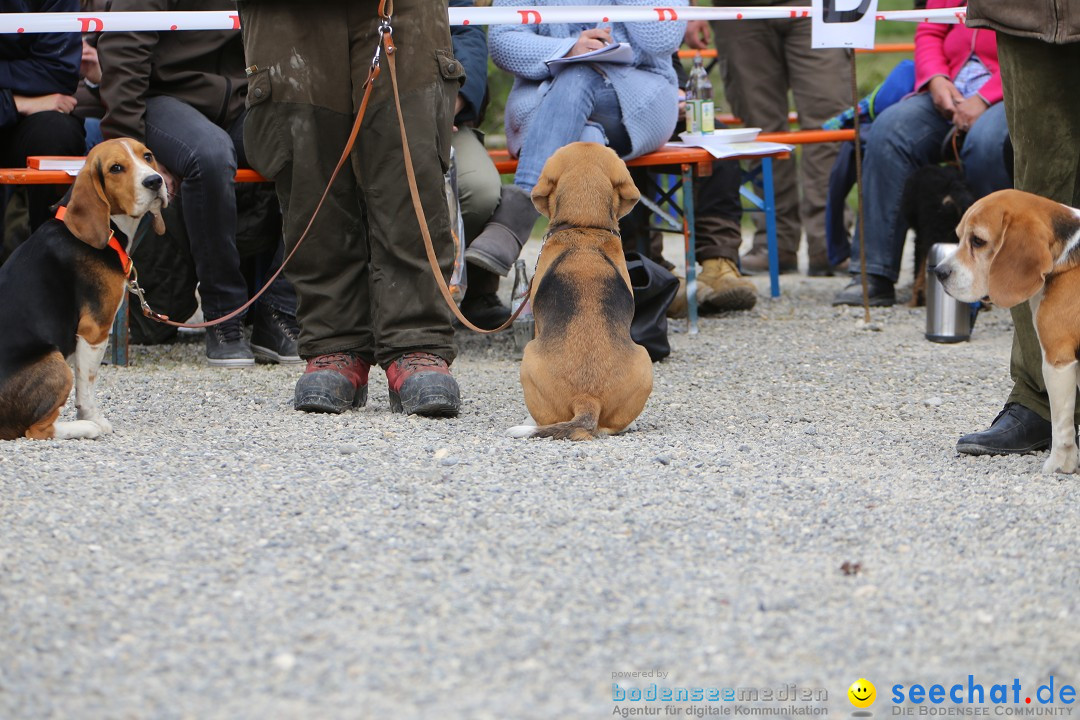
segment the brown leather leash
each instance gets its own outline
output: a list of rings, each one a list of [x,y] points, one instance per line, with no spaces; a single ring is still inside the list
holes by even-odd
[[[405,123],[400,101],[396,71],[395,45],[392,38],[392,30],[389,30],[390,15],[384,12],[385,5],[389,5],[392,12],[392,0],[381,0],[379,11],[382,18],[380,28],[388,62],[395,106],[397,113],[404,157],[406,174],[412,203],[425,245],[426,254],[436,282],[445,301],[459,322],[466,327],[481,334],[489,334],[499,332],[509,327],[525,308],[527,302],[522,302],[509,319],[497,328],[489,330],[481,329],[469,321],[461,312],[454,300],[440,269],[420,198],[407,137]],[[532,278],[528,290],[528,296],[531,297]]]
[[[231,320],[251,307],[278,277],[304,241],[325,201],[332,185],[351,154],[363,120],[374,84],[381,71],[380,57],[384,46],[389,68],[402,142],[406,173],[412,202],[425,244],[425,249],[434,277],[444,299],[456,317],[465,327],[482,334],[490,334],[507,329],[524,309],[527,303],[523,301],[509,319],[497,328],[489,330],[480,329],[464,317],[453,298],[440,269],[419,195],[400,102],[396,73],[395,44],[392,37],[392,0],[381,0],[378,11],[380,20],[379,29],[381,40],[376,46],[369,71],[364,83],[364,92],[360,106],[345,147],[329,179],[326,187],[303,232],[292,249],[275,272],[258,292],[239,308],[219,318],[199,323],[183,323],[174,321],[152,310],[145,297],[144,290],[139,286],[135,272],[128,282],[129,290],[138,298],[144,315],[158,322],[180,328],[206,328]],[[531,279],[528,293],[531,298]]]

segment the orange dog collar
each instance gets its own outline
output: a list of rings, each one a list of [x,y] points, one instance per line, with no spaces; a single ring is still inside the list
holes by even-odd
[[[108,247],[112,248],[117,254],[121,262],[122,268],[126,277],[131,274],[133,263],[131,259],[120,243],[116,238],[111,228],[108,243]],[[66,214],[66,206],[59,206],[55,215],[56,219],[63,221]]]

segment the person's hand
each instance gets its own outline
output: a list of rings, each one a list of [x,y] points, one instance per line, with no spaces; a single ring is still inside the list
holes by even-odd
[[[577,41],[566,55],[566,57],[571,57],[579,55],[599,49],[613,42],[610,28],[604,28],[586,29],[581,32]]]
[[[75,107],[77,102],[74,96],[53,93],[48,95],[38,96],[29,96],[13,95],[14,102],[18,113],[26,116],[45,111],[56,111],[68,115]]]
[[[83,38],[82,45],[82,55],[80,69],[80,76],[95,84],[99,84],[101,80],[101,69],[96,48],[92,46]]]
[[[678,90],[678,119],[685,119],[686,101],[686,91],[680,87]]]
[[[711,27],[708,21],[702,20],[692,20],[687,22],[687,27],[684,36],[684,42],[686,46],[692,49],[705,49],[709,47],[711,43]]]
[[[965,132],[969,131],[975,122],[989,107],[986,103],[978,94],[974,94],[956,105],[956,111],[953,118],[955,126],[960,130]]]
[[[941,116],[948,120],[953,120],[957,104],[964,99],[954,84],[947,78],[943,76],[936,76],[930,80],[928,87],[933,103]]]

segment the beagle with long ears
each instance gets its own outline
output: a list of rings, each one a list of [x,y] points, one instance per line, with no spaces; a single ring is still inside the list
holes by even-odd
[[[112,430],[95,402],[93,387],[107,343],[110,326],[122,301],[131,264],[126,248],[111,232],[110,221],[130,240],[144,215],[152,213],[154,230],[161,234],[165,229],[159,211],[167,205],[167,191],[152,154],[144,145],[128,138],[104,142],[92,149],[74,183],[66,205],[59,206],[56,218],[45,221],[0,267],[0,411],[0,439],[29,438],[95,438]],[[56,422],[74,383],[76,391],[77,421]],[[75,375],[66,362],[73,359]]]
[[[985,299],[1005,308],[1029,301],[1042,352],[1042,369],[1050,403],[1053,434],[1051,452],[1043,467],[1043,472],[1075,472],[1079,462],[1073,421],[1075,398],[1080,376],[1080,210],[1031,194],[1014,190],[1002,190],[980,199],[967,211],[956,230],[961,242],[951,256],[937,266],[936,274],[949,294],[965,303]]]
[[[640,195],[623,161],[610,149],[598,144],[577,142],[559,149],[546,163],[531,195],[535,207],[551,221],[533,279],[531,302],[537,336],[525,346],[520,373],[526,405],[539,427],[521,426],[509,429],[512,436],[585,440],[622,431],[640,414],[653,388],[652,364],[646,350],[631,339],[630,330],[635,305],[618,229],[618,218],[631,211]]]

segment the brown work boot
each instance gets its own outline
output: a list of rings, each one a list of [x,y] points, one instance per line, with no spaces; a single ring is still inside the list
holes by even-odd
[[[751,281],[741,276],[733,261],[724,257],[702,261],[703,270],[698,277],[697,298],[702,313],[741,310],[749,310],[755,306],[757,299],[756,287]]]
[[[749,252],[742,256],[740,263],[742,274],[751,275],[769,272],[768,249],[764,246],[754,246]],[[793,252],[780,250],[778,254],[779,262],[779,273],[784,274],[796,272],[798,267],[796,254]]]
[[[679,283],[679,287],[676,294],[668,307],[666,314],[668,318],[676,319],[688,317],[687,284],[685,278],[677,276]]]

